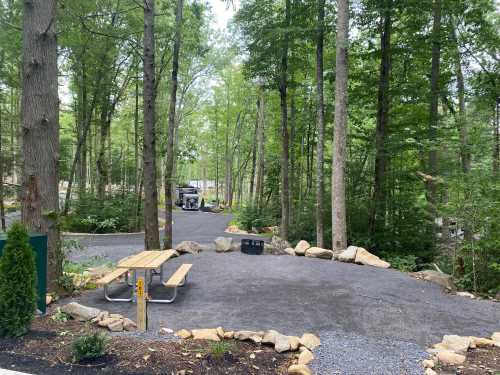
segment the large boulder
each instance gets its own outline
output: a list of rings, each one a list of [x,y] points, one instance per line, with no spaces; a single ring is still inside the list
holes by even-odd
[[[442,286],[448,289],[454,289],[454,285],[452,280],[452,276],[450,275],[433,270],[425,270],[421,271],[410,274],[417,278],[425,280]]]
[[[316,247],[312,247],[308,249],[307,249],[305,253],[306,258],[307,257],[315,258],[328,259],[332,259],[334,254],[333,251],[321,248]]]
[[[182,254],[182,253],[197,254],[203,250],[202,246],[198,243],[194,241],[183,241],[175,247],[176,251]]]
[[[284,252],[288,254],[288,255],[295,256],[296,256],[295,250],[292,248],[287,248],[283,250],[285,251]]]
[[[61,311],[71,316],[73,319],[84,322],[85,321],[89,321],[97,317],[100,312],[100,310],[96,308],[88,307],[80,304],[76,302],[71,302],[61,308]]]
[[[446,335],[443,337],[442,344],[444,345],[450,350],[459,353],[463,354],[466,353],[469,348],[471,344],[471,337],[467,336],[450,335]]]
[[[217,237],[214,242],[215,244],[215,248],[216,252],[227,252],[232,251],[232,238],[230,237]]]
[[[302,240],[296,245],[295,250],[296,255],[305,255],[307,249],[311,248],[311,246],[307,241],[303,240]]]
[[[300,343],[308,349],[313,350],[321,344],[320,340],[316,335],[309,333],[304,333],[300,339]]]
[[[275,249],[279,250],[283,250],[287,248],[291,247],[290,243],[287,241],[276,235],[274,235],[271,240],[271,246]]]
[[[378,257],[372,254],[363,248],[359,247],[358,247],[356,252],[355,263],[372,266],[382,268],[389,268],[391,264],[382,260]]]
[[[346,250],[342,251],[338,256],[337,259],[342,262],[354,262],[356,257],[356,252],[357,254],[358,247],[354,246],[349,246]]]
[[[459,365],[465,362],[466,358],[464,355],[458,354],[452,351],[442,350],[444,351],[439,351],[437,354],[437,358],[438,362],[444,365]]]
[[[494,344],[496,347],[500,347],[500,332],[494,332],[491,337],[491,339],[496,343]]]
[[[308,365],[295,364],[297,365],[291,365],[288,369],[288,375],[313,375],[312,371],[306,366]]]
[[[234,338],[241,341],[252,341],[257,344],[261,344],[264,334],[264,332],[248,331],[238,331],[234,333]]]
[[[298,358],[298,364],[301,365],[306,365],[313,361],[314,360],[314,356],[312,352],[310,350],[306,349],[300,353],[300,354]]]
[[[193,339],[198,340],[221,341],[220,340],[220,338],[218,334],[217,329],[193,329],[192,332]]]

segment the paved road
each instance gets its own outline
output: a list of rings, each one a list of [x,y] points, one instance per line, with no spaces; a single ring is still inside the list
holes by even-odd
[[[176,211],[174,213],[173,228],[174,246],[184,240],[191,240],[207,246],[211,245],[216,237],[221,236],[230,236],[236,240],[243,238],[249,238],[249,236],[233,235],[224,232],[232,218],[231,214],[216,214],[204,212]],[[115,262],[135,252],[144,248],[144,233],[138,233],[136,234],[128,234],[86,235],[68,235],[64,238],[77,240],[85,249],[85,251],[72,254],[71,258],[75,261],[84,261],[94,257],[103,257],[107,260]],[[164,238],[162,230],[160,236],[161,240]],[[259,237],[251,235],[250,238],[259,238]]]

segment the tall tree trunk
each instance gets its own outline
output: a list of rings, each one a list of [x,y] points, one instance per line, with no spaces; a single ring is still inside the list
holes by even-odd
[[[451,38],[455,48],[455,57],[454,61],[455,73],[457,81],[458,105],[458,128],[460,140],[460,155],[462,170],[466,179],[470,172],[471,164],[471,157],[469,145],[468,126],[466,111],[465,92],[465,82],[462,67],[461,56],[458,43],[455,24],[452,24],[451,31]],[[464,238],[467,242],[472,240],[472,231],[469,223],[465,222],[464,225]],[[443,218],[443,228],[448,220],[448,218]],[[448,193],[446,190],[445,194],[445,198],[448,199]],[[444,233],[443,234],[443,239],[446,239]],[[470,195],[467,191],[466,195]]]
[[[259,210],[260,210],[262,206],[262,202],[264,182],[265,154],[265,142],[264,138],[265,122],[265,103],[264,94],[260,93],[258,101],[259,102],[258,109],[258,127],[256,139],[257,143],[257,166],[256,175],[255,198],[255,203]]]
[[[173,55],[172,65],[171,86],[168,120],[168,127],[167,132],[168,136],[166,153],[167,157],[165,175],[165,204],[166,208],[165,219],[165,229],[164,248],[168,249],[172,248],[173,237],[172,226],[173,194],[172,194],[174,179],[174,147],[175,127],[178,81],[179,57],[182,38],[182,22],[183,0],[177,0],[175,27],[175,35]]]
[[[345,249],[347,245],[346,206],[345,185],[346,149],[347,117],[348,93],[347,95],[348,83],[348,37],[349,15],[349,0],[338,0],[336,36],[336,71],[335,94],[335,115],[332,168],[332,250],[338,250]]]
[[[4,170],[3,145],[2,133],[3,127],[3,114],[0,100],[0,215],[1,227],[2,231],[6,231],[5,211],[4,200]]]
[[[144,57],[143,61],[144,77],[143,98],[144,104],[144,121],[143,160],[144,196],[144,209],[145,247],[147,250],[160,248],[158,213],[158,200],[157,181],[156,158],[156,143],[155,120],[156,116],[155,105],[156,98],[155,85],[155,34],[154,30],[155,24],[155,0],[144,0]]]
[[[493,137],[493,174],[496,178],[499,176],[500,158],[500,126],[499,122],[500,114],[500,98],[497,98],[495,105],[494,118],[493,122],[494,126]]]
[[[254,195],[255,185],[256,165],[257,161],[257,141],[256,143],[257,138],[259,123],[259,99],[257,99],[256,117],[253,137],[254,143],[253,141],[251,154],[252,160],[250,178],[249,185],[250,183],[249,190],[249,202],[253,204],[254,198],[253,200]]]
[[[99,148],[99,152],[96,164],[97,166],[98,177],[97,188],[97,192],[98,198],[102,201],[105,197],[105,189],[107,182],[107,173],[108,169],[107,164],[108,162],[106,156],[106,141],[108,136],[109,130],[108,126],[109,106],[110,99],[108,93],[103,96],[103,101],[101,105],[100,127]]]
[[[134,188],[134,193],[138,195],[139,186],[141,178],[140,172],[139,159],[139,78],[137,73],[135,84],[135,99],[134,122],[134,169],[135,173]],[[139,67],[136,68],[139,69]]]
[[[324,96],[323,89],[324,85],[323,74],[323,54],[324,34],[325,0],[318,0],[318,28],[316,46],[316,85],[318,108],[318,131],[317,154],[317,166],[316,205],[316,241],[318,247],[323,248],[324,246],[324,203],[324,143],[325,123]]]
[[[89,112],[88,103],[87,82],[86,67],[84,63],[82,63],[81,74],[81,101],[78,131],[79,139],[84,137],[84,141],[79,150],[78,149],[78,144],[76,152],[79,152],[78,169],[78,194],[80,198],[85,194],[87,182],[87,158],[86,137],[82,136],[86,131],[87,117],[90,116]],[[68,190],[70,190],[69,183],[68,184]]]
[[[386,178],[387,152],[386,148],[387,128],[389,124],[390,94],[391,46],[392,16],[392,12],[393,0],[381,0],[381,31],[380,35],[381,45],[381,53],[380,70],[378,94],[378,104],[376,134],[376,150],[374,187],[372,205],[369,220],[369,225],[370,237],[373,243],[377,232],[384,232],[386,217],[386,191],[387,185]]]
[[[216,159],[216,172],[215,181],[216,197],[216,201],[217,207],[219,204],[219,153],[218,132],[218,114],[217,109],[216,107],[215,118],[215,133]]]
[[[56,20],[57,0],[33,0],[24,2],[22,65],[22,102],[21,115],[23,143],[22,222],[31,230],[48,234],[48,283],[55,288],[57,280],[62,273],[62,257],[60,249],[60,235],[58,223],[59,207],[59,194],[58,190],[59,174],[59,109],[58,86]]]
[[[439,85],[440,73],[440,66],[441,44],[440,40],[441,32],[441,22],[442,0],[434,0],[433,11],[432,46],[432,59],[431,66],[430,89],[429,124],[429,136],[430,148],[428,156],[428,174],[431,178],[426,179],[427,198],[430,208],[431,225],[433,229],[432,234],[432,241],[435,241],[435,220],[437,216],[437,190],[436,179],[438,172],[437,143],[437,133],[439,117],[438,108],[440,89]]]
[[[289,31],[291,20],[291,0],[285,0],[285,13],[283,43],[281,55],[280,76],[279,88],[280,94],[281,122],[282,147],[281,164],[281,204],[282,208],[281,219],[281,236],[284,240],[288,239],[290,219],[290,204],[289,181],[289,145],[288,122],[287,97],[288,73],[288,60],[289,38]]]

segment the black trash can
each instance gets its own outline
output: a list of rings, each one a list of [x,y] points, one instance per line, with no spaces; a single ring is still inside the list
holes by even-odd
[[[242,252],[249,255],[260,255],[263,253],[264,247],[264,241],[260,240],[246,239],[242,239],[241,242],[241,252]]]

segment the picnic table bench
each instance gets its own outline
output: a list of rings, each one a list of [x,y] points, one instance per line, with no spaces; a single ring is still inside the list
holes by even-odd
[[[126,302],[135,301],[135,288],[138,272],[144,271],[145,275],[145,279],[150,281],[145,283],[145,291],[147,295],[148,284],[152,282],[152,271],[156,269],[160,268],[160,280],[163,285],[172,290],[172,297],[167,299],[156,299],[148,298],[148,302],[159,303],[171,303],[176,299],[178,287],[182,287],[185,283],[192,264],[182,264],[166,282],[163,282],[164,276],[163,265],[177,253],[173,250],[147,250],[129,257],[118,263],[117,269],[106,275],[97,281],[97,285],[103,286],[105,299],[112,302]],[[128,273],[132,273],[132,289],[130,298],[111,298],[108,293],[109,286],[112,282],[125,275],[127,281],[128,282]]]

